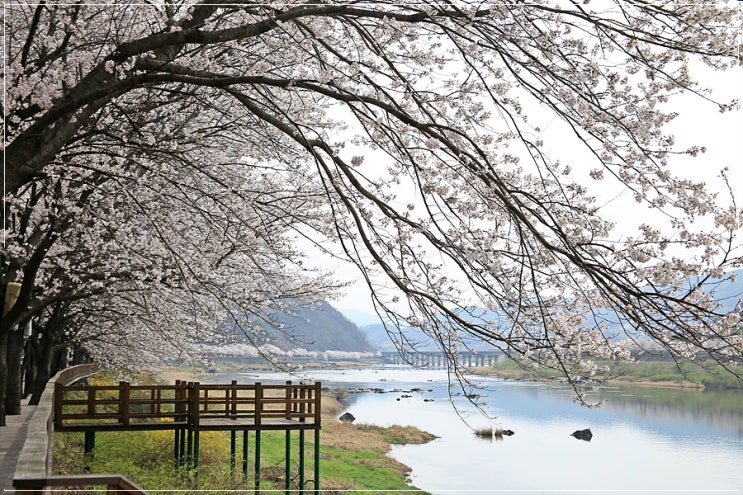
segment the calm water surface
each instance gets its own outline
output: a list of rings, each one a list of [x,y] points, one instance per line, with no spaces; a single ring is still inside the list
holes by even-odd
[[[496,419],[489,421],[461,396],[449,401],[447,373],[440,370],[415,370],[407,368],[382,368],[371,370],[342,370],[310,372],[307,377],[322,381],[324,386],[343,386],[353,388],[381,388],[387,393],[365,392],[351,393],[345,408],[356,417],[356,422],[388,426],[394,424],[413,425],[437,435],[438,439],[424,445],[394,446],[390,455],[412,468],[411,484],[433,494],[478,493],[551,493],[555,494],[630,493],[743,494],[743,391],[716,392],[604,386],[591,392],[590,399],[605,402],[601,408],[586,408],[574,403],[569,387],[553,384],[512,382],[483,378],[478,380],[486,390],[477,391],[486,403],[485,410]],[[466,423],[473,427],[499,426],[515,431],[514,436],[491,440],[476,437]],[[261,373],[218,378],[236,378],[242,382],[298,379],[275,373]],[[569,433],[589,427],[594,435],[590,442],[574,439]]]

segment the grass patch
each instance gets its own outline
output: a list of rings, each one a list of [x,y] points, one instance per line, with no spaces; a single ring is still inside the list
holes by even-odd
[[[740,389],[743,385],[736,376],[719,364],[711,360],[698,362],[684,361],[674,361],[670,359],[647,359],[643,358],[632,362],[607,361],[597,360],[597,364],[601,367],[605,366],[609,368],[608,372],[600,373],[592,378],[603,380],[615,380],[640,384],[673,387],[694,387],[714,389]],[[526,380],[549,380],[557,377],[547,376],[511,360],[503,359],[486,369],[477,370],[483,374],[507,379]]]
[[[686,382],[712,389],[728,389],[741,388],[742,384],[734,375],[717,363],[711,360],[701,362],[681,361],[677,362],[669,361],[642,360],[630,363],[622,362],[609,363],[610,371],[608,376],[621,380],[630,381],[669,382]]]
[[[494,434],[494,431],[492,427],[485,427],[474,430],[474,434],[479,437],[484,438],[492,438]]]

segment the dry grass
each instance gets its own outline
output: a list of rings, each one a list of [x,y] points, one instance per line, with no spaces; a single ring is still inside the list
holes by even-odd
[[[478,429],[474,431],[474,434],[479,437],[486,438],[490,438],[494,435],[494,431],[492,427],[484,427]]]
[[[176,380],[187,381],[198,381],[197,375],[192,371],[184,369],[173,368],[169,368],[158,373],[157,376],[158,382],[164,384],[172,384],[176,382]]]

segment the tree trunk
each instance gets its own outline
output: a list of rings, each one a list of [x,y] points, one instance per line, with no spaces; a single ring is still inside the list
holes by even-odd
[[[8,415],[16,415],[21,414],[22,380],[22,374],[21,370],[23,358],[23,331],[22,326],[8,332],[7,341],[6,362],[7,364],[5,394],[4,400],[5,412]]]
[[[38,346],[34,346],[34,339],[38,339],[38,334],[32,334],[31,338],[26,343],[24,355],[24,368],[23,372],[24,380],[24,387],[23,398],[29,397],[37,373],[38,351]]]
[[[45,335],[41,347],[37,364],[37,372],[31,390],[32,395],[28,405],[38,405],[42,394],[51,376],[54,354],[54,346],[55,337],[52,335]]]
[[[62,370],[68,367],[69,364],[68,359],[68,351],[67,347],[57,348],[55,348],[52,360],[52,364],[50,368],[50,377],[53,377],[57,373]]]
[[[87,364],[92,362],[89,353],[83,348],[76,344],[73,349],[72,364],[74,365]]]
[[[0,333],[0,427],[6,426],[5,413],[5,393],[7,377],[7,333]]]

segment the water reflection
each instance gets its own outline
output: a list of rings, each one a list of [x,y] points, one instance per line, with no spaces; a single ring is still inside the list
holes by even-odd
[[[624,386],[624,387],[607,386],[598,388],[593,395],[597,401],[605,401],[605,407],[615,410],[645,418],[670,419],[680,421],[689,419],[712,426],[725,428],[740,433],[743,429],[743,392],[727,390],[720,391],[648,388]]]

